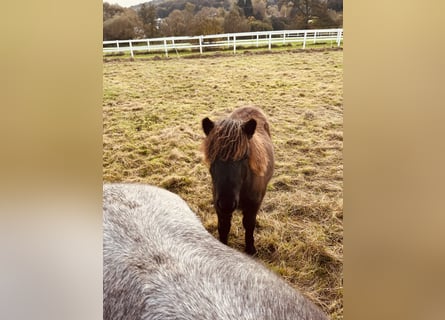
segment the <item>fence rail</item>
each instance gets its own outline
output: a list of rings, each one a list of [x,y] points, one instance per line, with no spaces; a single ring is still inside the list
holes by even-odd
[[[185,36],[127,40],[123,40],[103,41],[103,54],[130,52],[132,58],[134,53],[139,51],[151,53],[152,52],[164,52],[167,57],[170,51],[177,52],[183,50],[198,50],[202,54],[206,48],[218,48],[224,50],[228,50],[232,49],[234,53],[241,47],[266,47],[270,50],[273,45],[279,44],[284,45],[294,43],[301,43],[303,50],[308,43],[327,42],[335,43],[339,47],[343,39],[343,29],[311,29],[307,30],[286,30],[234,33],[198,36]]]

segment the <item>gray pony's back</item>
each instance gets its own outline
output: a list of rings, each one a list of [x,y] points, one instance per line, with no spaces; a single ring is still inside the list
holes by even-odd
[[[103,188],[104,238],[103,248],[104,260],[104,302],[103,311],[105,320],[114,319],[182,319],[186,320],[231,319],[275,319],[279,320],[290,319],[328,319],[316,306],[288,285],[279,277],[251,258],[222,244],[206,231],[197,217],[180,197],[165,190],[151,186],[132,184],[107,184]]]

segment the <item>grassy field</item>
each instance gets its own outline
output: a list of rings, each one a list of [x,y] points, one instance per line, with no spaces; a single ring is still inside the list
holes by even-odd
[[[203,163],[200,145],[204,135],[201,128],[201,120],[208,115],[213,121],[231,112],[234,108],[246,104],[253,104],[262,108],[269,117],[276,158],[275,170],[258,217],[258,226],[255,231],[255,241],[258,252],[257,258],[310,298],[335,319],[343,319],[343,287],[342,280],[343,258],[343,162],[342,158],[343,140],[343,51],[326,49],[264,54],[240,54],[191,59],[180,58],[127,61],[106,61],[103,66],[103,181],[112,182],[120,181],[148,183],[163,187],[179,194],[199,216],[208,231],[217,237],[217,218],[212,206],[211,179],[207,168]],[[238,250],[244,251],[244,233],[239,212],[234,215],[228,245]]]

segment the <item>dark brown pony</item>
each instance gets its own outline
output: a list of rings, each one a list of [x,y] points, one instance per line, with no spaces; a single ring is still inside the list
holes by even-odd
[[[237,109],[231,113],[229,117],[216,122],[211,121],[208,117],[202,120],[202,127],[206,137],[203,143],[205,162],[209,165],[213,188],[213,203],[218,216],[218,229],[220,241],[226,244],[231,225],[232,214],[237,208],[243,211],[243,225],[245,229],[245,250],[249,255],[256,252],[253,235],[256,221],[256,217],[266,191],[266,187],[273,174],[274,160],[273,147],[268,123],[265,115],[260,109],[252,106],[245,106]]]

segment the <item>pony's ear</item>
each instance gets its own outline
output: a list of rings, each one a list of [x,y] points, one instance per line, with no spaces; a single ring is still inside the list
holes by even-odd
[[[245,134],[247,135],[248,139],[251,139],[255,131],[257,123],[255,119],[250,119],[250,120],[242,124],[242,128]]]
[[[207,137],[208,134],[209,136],[209,134],[214,127],[214,122],[212,121],[207,117],[202,120],[202,126],[203,130]]]

